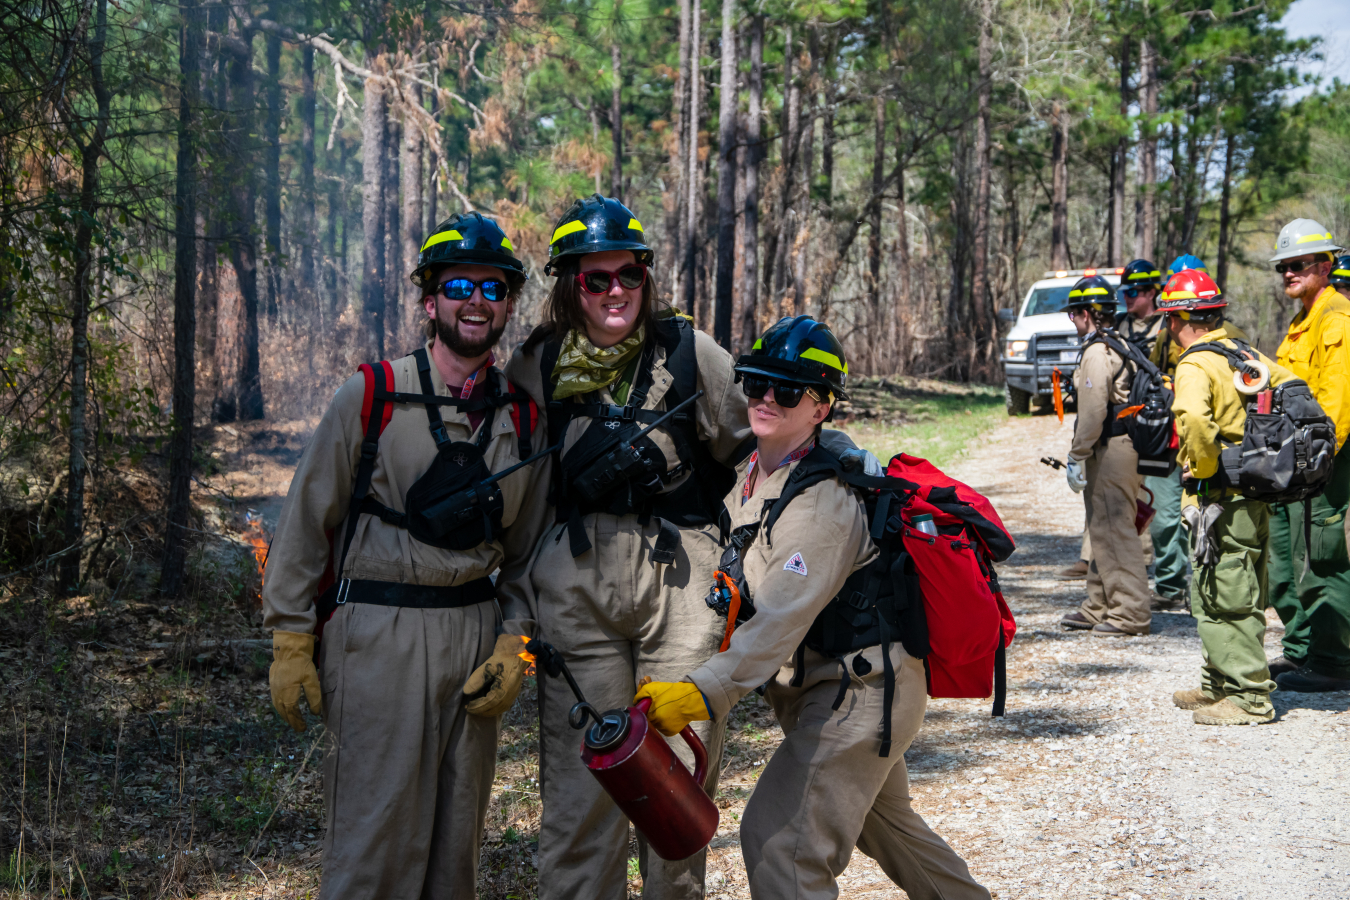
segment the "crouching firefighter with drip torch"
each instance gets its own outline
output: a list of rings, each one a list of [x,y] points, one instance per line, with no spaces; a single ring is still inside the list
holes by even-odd
[[[663,733],[674,734],[689,722],[710,716],[721,722],[744,695],[762,685],[786,736],[764,770],[742,817],[740,838],[752,897],[761,900],[832,898],[855,846],[873,859],[914,900],[990,897],[958,855],[927,826],[911,805],[903,755],[922,723],[927,699],[924,662],[906,649],[912,631],[894,603],[865,629],[840,599],[847,578],[877,557],[864,506],[842,476],[844,460],[818,444],[835,399],[845,399],[846,363],[842,346],[824,324],[800,315],[777,322],[738,362],[736,371],[748,401],[757,450],[737,470],[738,481],[726,499],[732,531],[709,602],[727,615],[722,649],[679,681],[645,685],[636,696],[651,698],[649,718]]]
[[[446,221],[425,241],[412,280],[422,290],[428,340],[410,356],[363,367],[337,391],[296,469],[269,554],[263,598],[266,627],[273,629],[272,699],[279,713],[299,732],[306,727],[298,705],[301,691],[328,728],[323,774],[326,820],[321,898],[474,898],[484,819],[492,787],[500,718],[514,700],[527,664],[519,655],[535,619],[525,569],[545,522],[548,475],[547,429],[538,404],[495,369],[492,348],[502,333],[526,275],[505,234],[490,220],[472,212]]]
[[[554,525],[541,539],[528,576],[538,606],[540,634],[563,656],[581,692],[600,710],[628,706],[642,677],[664,680],[680,676],[716,651],[723,627],[704,601],[706,574],[715,568],[721,552],[718,518],[740,454],[749,452],[746,400],[734,384],[733,360],[723,348],[671,310],[657,311],[652,258],[640,220],[622,202],[596,194],[575,203],[554,226],[547,272],[555,276],[543,323],[511,358],[507,376],[547,402],[550,444],[561,444],[554,458]],[[579,735],[567,722],[572,700],[566,689],[540,678],[542,820],[539,841],[539,897],[620,900],[626,896],[629,822],[578,757]],[[702,898],[706,850],[680,861],[662,860],[639,835],[639,862],[646,898]],[[695,729],[711,760],[703,787],[711,795],[716,791],[725,723],[702,722]],[[682,743],[678,750],[692,770],[692,755]]]

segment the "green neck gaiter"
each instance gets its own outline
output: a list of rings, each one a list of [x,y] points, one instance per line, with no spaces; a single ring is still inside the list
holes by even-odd
[[[597,348],[580,332],[574,329],[568,332],[564,340],[552,373],[554,385],[553,399],[561,399],[606,388],[619,379],[625,366],[641,352],[645,338],[645,328],[640,326],[632,336],[609,348]]]

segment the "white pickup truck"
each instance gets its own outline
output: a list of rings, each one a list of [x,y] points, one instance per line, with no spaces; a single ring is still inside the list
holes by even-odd
[[[1049,271],[1031,286],[1019,310],[1009,308],[1001,309],[998,314],[1001,321],[1015,323],[1004,340],[1002,361],[1005,372],[1005,400],[1008,415],[1027,414],[1034,396],[1041,407],[1048,407],[1052,402],[1052,372],[1058,368],[1065,383],[1077,367],[1080,348],[1077,332],[1067,314],[1062,311],[1072,286],[1082,277],[1099,274],[1113,286],[1118,286],[1124,268],[1093,269]]]

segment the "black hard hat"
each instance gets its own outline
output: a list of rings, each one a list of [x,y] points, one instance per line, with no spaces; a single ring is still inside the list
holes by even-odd
[[[521,283],[528,279],[523,263],[514,255],[512,243],[496,222],[475,211],[456,215],[438,225],[421,247],[417,267],[410,275],[411,282],[425,290],[425,279],[432,271],[448,265],[465,264],[480,264],[503,269],[509,280],[514,279]]]
[[[843,347],[827,326],[805,315],[782,318],[757,340],[749,353],[741,356],[736,364],[737,382],[743,374],[759,375],[822,387],[834,394],[837,399],[848,399],[845,385],[848,369]]]
[[[1111,285],[1101,276],[1094,275],[1081,278],[1071,289],[1063,310],[1091,308],[1098,311],[1105,310],[1114,312],[1116,304],[1115,292]]]
[[[1162,274],[1156,265],[1150,261],[1143,259],[1135,259],[1125,267],[1121,277],[1121,287],[1152,287],[1160,289],[1163,283]]]
[[[556,223],[550,241],[550,258],[545,268],[545,274],[552,274],[562,258],[614,250],[631,250],[638,264],[651,265],[654,253],[646,243],[642,224],[629,209],[619,201],[596,193],[585,199],[578,199]]]
[[[1330,284],[1339,287],[1345,287],[1350,286],[1350,255],[1342,255],[1337,257],[1333,266],[1330,278]]]

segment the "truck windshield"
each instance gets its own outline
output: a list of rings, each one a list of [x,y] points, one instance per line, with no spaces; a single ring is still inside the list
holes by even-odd
[[[1030,316],[1054,313],[1061,311],[1067,302],[1071,286],[1066,285],[1061,287],[1038,288],[1033,291],[1030,301],[1027,305],[1024,315]]]

